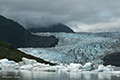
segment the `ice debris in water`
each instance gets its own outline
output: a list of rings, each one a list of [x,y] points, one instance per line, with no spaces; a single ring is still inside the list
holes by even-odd
[[[93,64],[89,62],[90,63],[86,63],[82,68],[84,70],[90,71],[94,69],[94,68]]]
[[[52,71],[52,72],[61,70],[64,71],[72,72],[85,71],[95,71],[99,72],[108,71],[113,71],[114,70],[112,66],[110,65],[106,66],[102,65],[99,65],[98,68],[95,68],[93,64],[89,62],[84,65],[83,65],[76,63],[70,63],[69,65],[67,64],[63,64],[65,65],[61,64],[53,66],[48,65],[50,64],[38,63],[36,60],[32,59],[28,59],[24,57],[22,58],[22,62],[17,63],[13,61],[9,61],[8,59],[1,59],[0,62],[0,69],[4,69],[2,70],[7,69],[11,68],[9,69],[13,68],[11,69],[25,70],[32,70],[36,71],[34,70],[39,71]]]
[[[114,70],[114,66],[108,65],[109,66],[99,65],[97,70],[98,72],[109,71],[113,71]]]
[[[24,64],[27,64],[25,65],[30,64],[32,65],[37,63],[37,61],[33,59],[28,59],[23,57],[22,59]]]

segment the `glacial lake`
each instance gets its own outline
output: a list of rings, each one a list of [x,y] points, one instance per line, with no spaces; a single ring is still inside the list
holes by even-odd
[[[107,72],[87,72],[89,71],[81,72],[66,72],[62,71],[50,72],[37,71],[21,70],[1,70],[0,73],[0,80],[120,80],[120,72],[111,73]]]

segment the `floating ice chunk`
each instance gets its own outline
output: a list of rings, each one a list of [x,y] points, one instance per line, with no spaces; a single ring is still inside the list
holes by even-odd
[[[2,68],[11,67],[11,65],[16,64],[16,62],[14,61],[10,61],[7,59],[1,59],[0,62]]]
[[[12,63],[10,67],[16,69],[20,68],[19,67],[19,64],[17,63],[13,64]]]
[[[82,69],[82,65],[80,64],[74,63],[70,63],[70,64],[67,68],[69,69],[66,71],[70,72],[73,71],[71,72],[75,72],[78,71],[81,67]]]
[[[29,65],[27,64],[31,64],[32,65],[37,63],[37,61],[33,59],[28,59],[24,57],[22,59],[24,64]]]
[[[1,64],[5,63],[9,61],[8,59],[1,59],[0,62]]]
[[[80,64],[74,63],[70,63],[70,67],[74,69],[78,69],[82,68],[82,65]]]
[[[97,70],[100,72],[103,72],[105,70],[105,66],[103,65],[99,65]]]
[[[107,65],[106,68],[108,68],[112,71],[114,71],[115,66]]]
[[[106,66],[106,67],[103,65],[99,65],[97,70],[98,72],[109,71],[113,71],[114,70],[112,66],[110,65]]]
[[[11,65],[7,63],[10,62],[6,59],[2,59],[1,61],[0,59],[0,64],[2,68],[9,67]]]
[[[17,62],[13,61],[7,61],[4,63],[11,64],[15,64]]]
[[[55,66],[57,70],[62,71],[67,71],[68,69],[68,65],[66,64],[63,65],[61,62],[60,64]]]
[[[82,70],[89,71],[93,70],[94,68],[92,63],[89,62],[85,64],[82,68]]]

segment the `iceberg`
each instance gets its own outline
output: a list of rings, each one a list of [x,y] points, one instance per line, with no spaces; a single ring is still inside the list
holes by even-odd
[[[23,63],[28,65],[29,64],[33,65],[37,63],[37,61],[32,59],[28,59],[24,57],[22,59]]]
[[[82,65],[77,63],[70,63],[70,67],[74,69],[78,69],[82,68]]]
[[[82,65],[81,64],[73,63],[69,63],[71,64],[67,67],[70,69],[78,69],[82,68]]]
[[[68,70],[66,71],[71,72],[72,71],[73,72],[80,71],[78,70],[82,68],[82,65],[77,63],[69,63],[71,64],[67,66],[67,68]]]
[[[12,63],[10,67],[16,69],[20,68],[19,67],[19,64],[17,63],[13,64]]]
[[[1,59],[0,61],[0,65],[3,69],[6,68],[10,67],[17,68],[18,67],[18,63],[17,63],[14,61],[10,61],[7,59]]]
[[[95,69],[92,63],[89,62],[85,64],[82,68],[82,70],[89,71],[93,70],[94,69]]]
[[[93,63],[88,62],[84,65],[82,65],[78,63],[70,63],[69,65],[67,64],[58,64],[54,66],[50,66],[49,64],[40,63],[33,59],[28,59],[24,57],[22,58],[23,60],[24,61],[20,62],[17,63],[13,61],[9,61],[8,59],[1,59],[0,62],[0,69],[6,70],[7,69],[23,70],[28,70],[33,71],[31,70],[36,71],[42,71],[53,72],[58,71],[73,72],[81,72],[86,71],[101,72],[109,72],[114,71],[114,66],[109,65],[107,66],[102,65],[102,64],[98,66],[98,68],[93,67],[96,65],[91,64]]]
[[[109,71],[114,71],[114,67],[110,65],[106,66],[105,66],[101,64],[102,65],[99,65],[97,70],[98,72]]]

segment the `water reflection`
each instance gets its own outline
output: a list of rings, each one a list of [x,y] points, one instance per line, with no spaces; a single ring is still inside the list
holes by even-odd
[[[103,72],[98,73],[84,72],[82,73],[66,73],[69,74],[70,78],[70,80],[120,80],[120,77],[117,77],[117,74],[111,73],[101,73]],[[119,74],[120,74],[120,73],[119,72]]]
[[[21,71],[17,70],[8,70],[4,71],[0,71],[0,80],[120,80],[120,77],[115,76],[118,74],[104,73],[100,72],[102,73],[83,72],[82,73],[80,72],[62,72],[64,71],[56,72],[47,72],[37,71],[19,70]]]
[[[107,74],[99,73],[98,76],[99,79],[102,80],[111,80],[111,76],[113,76],[111,74]]]
[[[38,79],[42,79],[40,80],[44,79],[43,80],[45,79],[46,80],[55,75],[57,74],[54,72],[48,72],[34,71],[20,71],[21,78],[26,78],[24,79],[29,78],[29,80],[33,78]]]

